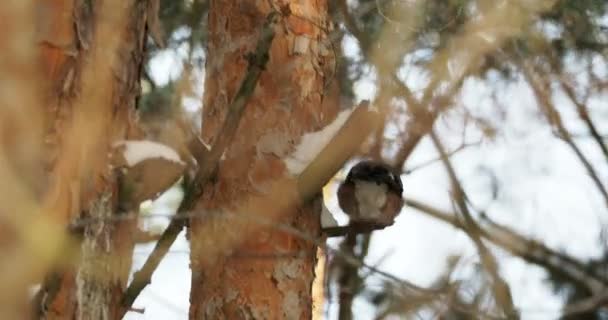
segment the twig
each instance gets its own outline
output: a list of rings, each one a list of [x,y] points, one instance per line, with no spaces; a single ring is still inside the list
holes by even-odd
[[[557,272],[571,282],[586,288],[591,292],[597,293],[602,292],[603,288],[608,284],[608,279],[599,274],[595,274],[574,258],[566,254],[555,251],[547,247],[542,243],[534,240],[528,239],[511,229],[505,226],[490,222],[482,227],[479,230],[482,237],[497,246],[524,260],[529,263],[537,265],[553,272]],[[446,212],[442,210],[413,199],[405,199],[406,205],[432,217],[449,224],[458,229],[465,230],[465,225],[457,217],[454,213]],[[490,221],[486,218],[486,222]]]
[[[323,228],[322,231],[327,237],[338,237],[345,236],[349,234],[368,234],[374,231],[379,230],[386,228],[386,226],[384,225],[369,224],[367,223],[363,224],[360,223],[356,224],[351,224],[344,226],[337,226],[333,227]]]
[[[445,293],[441,290],[436,288],[430,289],[421,287],[400,278],[390,273],[381,270],[375,266],[367,264],[361,259],[353,255],[343,252],[339,249],[331,247],[317,237],[294,227],[289,224],[278,222],[275,220],[254,215],[242,214],[238,214],[230,212],[221,212],[222,217],[233,219],[245,219],[254,224],[269,227],[281,231],[310,242],[343,259],[350,264],[386,279],[397,285],[405,292],[415,296],[407,296],[410,298],[425,301],[444,299]],[[190,211],[188,212],[182,212],[176,215],[172,213],[152,213],[145,216],[148,217],[186,220],[189,219],[210,219],[214,213],[203,211]],[[459,223],[447,213],[440,213],[439,219],[443,220],[457,227]],[[269,258],[271,257],[257,254],[237,253],[235,258]],[[126,217],[114,216],[108,217],[107,220],[112,221],[121,221],[127,219],[136,219],[136,216],[131,215]],[[468,310],[466,305],[454,305],[455,308],[464,312],[471,313],[471,310]],[[90,223],[97,220],[82,220],[77,223],[82,224]],[[499,317],[485,313],[484,317],[493,319]],[[288,252],[283,255],[288,255],[295,254],[293,252]],[[282,258],[281,254],[271,258]],[[410,200],[406,200],[409,206],[416,207],[410,204]]]
[[[259,78],[268,60],[268,54],[274,35],[274,26],[276,22],[277,12],[271,12],[268,16],[264,25],[254,54],[249,57],[249,66],[243,81],[234,99],[228,108],[228,113],[216,141],[200,166],[195,178],[185,182],[185,196],[178,210],[178,214],[192,209],[202,192],[204,186],[211,178],[223,153],[230,143],[235,133],[246,105],[256,86]],[[133,280],[124,293],[121,303],[123,308],[121,318],[132,305],[139,294],[150,282],[153,273],[185,225],[187,220],[176,216],[162,234],[154,249],[142,268],[134,274]]]
[[[570,317],[583,313],[586,313],[597,309],[603,307],[605,308],[608,304],[608,293],[601,293],[585,299],[580,300],[576,302],[566,305],[562,310],[561,318]]]
[[[584,167],[603,198],[606,206],[608,206],[608,191],[602,182],[594,167],[577,145],[563,123],[561,116],[554,106],[549,94],[549,85],[536,71],[524,57],[517,57],[524,76],[531,87],[535,95],[540,108],[551,126],[556,129],[559,137],[570,147]]]
[[[452,99],[458,92],[462,85],[463,77],[456,82],[449,85],[447,91],[438,98],[433,97],[435,91],[439,85],[439,81],[435,79],[429,85],[425,91],[421,100],[417,101],[414,97],[410,89],[399,79],[393,75],[393,82],[399,89],[399,95],[405,100],[412,115],[411,119],[408,126],[407,138],[395,158],[395,167],[400,170],[423,137],[431,131],[436,120],[442,112],[446,110],[451,105]]]
[[[134,236],[135,242],[140,244],[142,243],[146,243],[154,241],[158,241],[161,238],[162,234],[148,231],[140,230],[142,229],[138,229],[134,232],[136,232]]]
[[[338,290],[338,320],[352,320],[352,303],[359,290],[360,286],[359,268],[351,263],[348,262],[338,258],[336,261],[340,270],[340,275],[337,280]],[[357,245],[357,234],[351,231],[347,233],[345,238],[340,247],[340,253],[360,259],[367,253],[366,250],[362,250],[362,254],[355,254],[355,249]]]
[[[348,8],[347,0],[339,0],[338,3],[339,10],[343,17],[346,28],[348,29],[359,42],[363,48],[362,47],[364,53],[370,42],[367,34],[361,31],[361,30],[357,25],[357,23],[354,17],[350,12]]]
[[[498,266],[494,256],[485,245],[481,239],[481,229],[472,216],[467,205],[467,197],[465,192],[457,177],[454,169],[451,163],[443,145],[434,131],[430,130],[430,136],[438,151],[445,167],[452,185],[452,197],[458,208],[458,211],[463,218],[463,222],[464,230],[473,241],[480,255],[482,264],[492,279],[492,289],[495,301],[507,316],[512,317],[519,318],[518,314],[514,306],[510,290],[507,283],[502,279],[498,273]]]
[[[427,125],[423,131],[418,129],[421,124],[433,123],[439,113],[432,115],[420,107],[429,105],[434,92],[440,82],[433,79],[427,88],[423,99],[421,103],[417,103],[414,99],[406,99],[412,114],[412,120],[408,122],[413,125],[408,125],[408,138],[404,144],[396,157],[395,166],[400,169],[415,147],[421,139],[427,133],[428,127]],[[369,37],[363,32],[358,27],[355,19],[348,9],[348,6],[345,0],[340,0],[338,4],[347,29],[357,40],[362,48],[363,55],[370,63],[374,62],[365,49],[370,47],[371,43]],[[380,92],[394,92],[397,86],[393,85],[388,86],[386,81],[380,81],[381,85]],[[401,85],[400,89],[407,88],[394,75],[391,80],[387,75],[380,75],[381,79],[385,77],[390,80]],[[404,96],[408,94],[410,90],[400,90],[399,95]],[[379,10],[377,1],[372,8]],[[381,98],[387,94],[379,94]]]
[[[585,105],[577,100],[574,90],[564,79],[560,77],[559,79],[560,85],[562,89],[576,107],[578,115],[585,123],[591,135],[598,146],[601,150],[607,160],[608,160],[608,148],[602,136],[599,132],[593,121],[590,116],[586,105]]]
[[[145,308],[132,308],[134,307],[130,308],[129,309],[128,311],[137,313],[142,314],[146,313],[145,312]]]
[[[587,106],[580,102],[577,98],[573,86],[567,82],[564,74],[561,74],[562,70],[559,65],[559,58],[553,46],[547,45],[551,48],[547,54],[547,59],[549,60],[549,64],[556,74],[560,74],[556,78],[562,90],[575,106],[580,119],[585,123],[592,137],[604,155],[604,156],[608,161],[608,147],[604,141],[604,139],[597,128],[590,116]],[[592,74],[592,73],[589,69],[589,73]]]
[[[417,170],[419,170],[423,168],[433,164],[439,161],[441,161],[441,157],[437,157],[423,162],[414,166],[404,169],[403,173],[407,175],[412,173]],[[473,143],[464,143],[464,142],[458,147],[448,152],[447,153],[447,157],[451,157],[460,152],[466,149],[466,148],[480,145],[482,141],[480,140]]]

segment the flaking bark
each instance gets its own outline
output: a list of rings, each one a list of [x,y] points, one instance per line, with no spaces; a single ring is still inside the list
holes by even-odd
[[[191,219],[189,233],[192,246],[191,266],[193,275],[192,282],[190,319],[307,319],[311,317],[312,307],[311,289],[316,259],[316,248],[314,244],[277,230],[276,226],[282,224],[292,226],[314,236],[319,236],[319,206],[301,204],[295,177],[290,177],[281,158],[274,152],[262,152],[268,148],[258,148],[257,143],[263,140],[267,147],[269,137],[281,137],[271,149],[286,154],[293,150],[304,133],[318,130],[330,122],[337,112],[337,105],[323,104],[326,93],[325,85],[331,72],[327,35],[327,9],[325,1],[286,2],[282,1],[212,1],[210,5],[208,55],[205,84],[203,138],[210,143],[217,140],[222,133],[219,127],[226,115],[227,107],[233,99],[248,64],[247,56],[255,49],[265,17],[274,9],[279,15],[268,63],[247,106],[234,140],[219,165],[216,180],[206,186],[198,207],[205,212],[204,218]]]
[[[48,84],[47,105],[48,122],[46,136],[48,154],[47,165],[50,181],[44,201],[45,208],[54,215],[54,219],[75,232],[75,237],[81,239],[75,267],[58,266],[42,285],[34,312],[36,318],[53,319],[117,319],[118,300],[127,282],[134,242],[132,237],[136,222],[132,220],[119,222],[110,219],[119,212],[117,175],[108,165],[110,148],[114,141],[138,137],[135,113],[136,100],[140,91],[140,71],[144,54],[147,1],[112,1],[59,0],[40,3],[40,47],[42,64]]]

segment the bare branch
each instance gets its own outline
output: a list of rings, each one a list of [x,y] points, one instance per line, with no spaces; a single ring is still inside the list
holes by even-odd
[[[304,202],[309,200],[320,191],[325,184],[339,171],[347,160],[355,154],[361,144],[379,125],[381,121],[381,113],[372,109],[368,101],[364,101],[359,104],[342,127],[321,152],[305,169],[298,178],[298,190]]]
[[[566,305],[562,310],[561,317],[569,317],[580,314],[589,312],[597,309],[603,307],[605,308],[608,303],[608,293],[600,293],[585,299]]]
[[[460,215],[464,218],[463,229],[475,244],[480,255],[482,265],[490,275],[492,279],[492,289],[494,296],[496,302],[506,315],[515,318],[519,318],[518,314],[514,306],[508,283],[498,274],[498,265],[496,259],[485,245],[481,239],[481,235],[480,228],[470,213],[467,203],[467,197],[463,187],[457,177],[455,171],[441,142],[435,132],[431,130],[430,135],[440,155],[447,172],[452,185],[452,197],[458,207]]]
[[[431,159],[411,167],[404,169],[404,174],[410,174],[415,171],[423,168],[433,164],[439,161],[441,161],[441,157],[438,157]],[[478,146],[481,144],[481,140],[473,143],[466,143],[464,142],[457,147],[450,151],[446,152],[447,157],[451,157],[460,152],[470,147]]]
[[[551,99],[548,81],[542,78],[536,71],[529,61],[524,60],[520,56],[519,63],[523,74],[535,95],[540,108],[550,124],[557,132],[560,138],[570,147],[584,167],[600,193],[604,199],[606,206],[608,206],[608,191],[602,182],[598,174],[593,166],[574,141],[564,124],[560,114],[555,107]]]
[[[559,83],[562,89],[575,106],[578,114],[580,118],[586,125],[591,135],[598,146],[608,161],[608,147],[604,141],[604,139],[598,130],[596,126],[590,116],[587,106],[580,102],[576,97],[574,90],[571,85],[567,83],[563,77],[558,77]]]
[[[509,228],[486,220],[487,224],[479,227],[480,235],[485,239],[516,256],[520,257],[529,263],[534,264],[563,276],[571,282],[586,288],[591,292],[600,293],[608,283],[608,279],[601,275],[589,270],[580,262],[576,259],[566,254],[558,252],[547,247],[541,242],[529,239]],[[449,224],[458,229],[465,230],[465,225],[458,219],[454,213],[450,213],[413,199],[405,199],[406,205],[432,217]]]

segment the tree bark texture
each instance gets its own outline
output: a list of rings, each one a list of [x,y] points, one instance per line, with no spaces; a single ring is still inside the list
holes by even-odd
[[[40,56],[46,84],[45,111],[47,118],[45,145],[48,181],[43,204],[54,220],[71,230],[77,243],[76,254],[66,254],[77,258],[57,266],[46,278],[34,306],[35,317],[49,319],[115,319],[119,306],[119,299],[128,279],[134,244],[133,233],[136,223],[133,219],[116,221],[116,215],[133,213],[119,212],[117,173],[108,164],[113,142],[141,137],[136,125],[136,101],[140,91],[140,72],[144,57],[148,1],[122,0],[89,1],[83,0],[42,0],[38,5],[38,39]]]
[[[191,258],[192,282],[190,319],[310,319],[312,315],[312,298],[311,293],[317,249],[313,242],[285,231],[290,228],[298,229],[314,239],[319,236],[319,204],[301,204],[295,176],[289,173],[282,159],[293,151],[304,133],[320,130],[332,120],[338,111],[338,103],[329,103],[328,88],[334,67],[333,56],[327,35],[329,24],[326,0],[288,1],[262,1],[216,0],[210,2],[208,47],[203,116],[203,138],[211,144],[222,133],[218,131],[248,67],[247,55],[255,49],[264,22],[271,10],[279,13],[268,63],[246,108],[234,139],[219,165],[216,178],[205,187],[197,209],[202,215],[190,220],[189,235],[192,248]]]

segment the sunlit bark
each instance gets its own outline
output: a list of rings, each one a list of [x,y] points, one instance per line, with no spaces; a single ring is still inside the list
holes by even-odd
[[[271,10],[280,11],[274,40],[269,53],[270,59],[244,114],[234,140],[220,163],[216,180],[206,187],[199,206],[209,218],[191,219],[190,234],[192,249],[192,283],[190,319],[248,319],[309,319],[312,312],[311,292],[316,258],[316,246],[310,242],[262,224],[270,219],[273,225],[283,224],[297,228],[314,237],[319,235],[318,206],[298,204],[293,182],[281,158],[292,152],[304,133],[318,130],[332,120],[337,110],[337,104],[325,104],[327,93],[326,87],[333,67],[330,62],[331,53],[327,45],[327,10],[325,1],[211,1],[209,17],[209,37],[203,122],[203,138],[210,142],[215,139],[230,102],[233,98],[248,65],[247,54],[252,52],[259,38],[262,25]],[[223,244],[228,239],[237,239],[224,246],[215,240],[214,235],[222,234]],[[235,223],[216,223],[215,219],[234,219]]]
[[[112,1],[46,0],[39,3],[38,35],[41,60],[47,83],[46,108],[48,123],[46,128],[48,184],[43,202],[44,207],[54,220],[70,229],[78,243],[76,255],[66,253],[64,260],[75,256],[70,262],[56,266],[48,275],[34,304],[34,311],[39,318],[56,319],[113,319],[118,312],[120,295],[126,283],[131,264],[134,220],[115,222],[111,218],[119,212],[117,176],[108,163],[112,142],[137,136],[135,122],[135,105],[139,90],[139,75],[144,56],[145,30],[147,3],[143,1]]]

